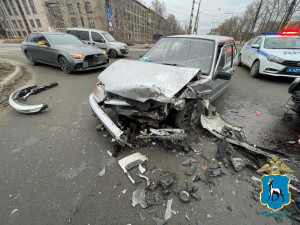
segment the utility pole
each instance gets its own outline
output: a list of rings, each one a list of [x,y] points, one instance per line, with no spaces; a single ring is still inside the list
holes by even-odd
[[[290,19],[292,16],[294,9],[296,5],[296,0],[293,0],[290,5],[285,16],[283,21],[280,24],[278,28],[278,31],[283,28],[283,29],[288,26]]]
[[[258,7],[255,18],[254,19],[253,23],[249,32],[250,32],[250,37],[249,40],[251,38],[252,34],[254,31],[255,26],[258,18],[259,14],[262,4],[263,0],[261,0]]]
[[[193,0],[192,7],[192,9],[190,19],[189,28],[188,26],[189,32],[187,33],[191,34],[192,30],[192,24],[193,16],[194,8],[195,0]]]
[[[199,4],[198,9],[195,22],[194,27],[194,29],[193,34],[197,34],[199,19],[199,13],[201,4],[201,0],[199,2]]]

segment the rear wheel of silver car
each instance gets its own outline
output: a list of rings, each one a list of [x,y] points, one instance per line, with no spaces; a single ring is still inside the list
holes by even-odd
[[[59,64],[63,72],[69,74],[72,72],[71,69],[70,64],[67,59],[63,56],[60,56],[58,60],[59,62]]]
[[[30,64],[34,66],[37,64],[35,60],[33,58],[31,54],[30,54],[27,50],[25,54]]]
[[[112,48],[109,52],[110,59],[111,58],[116,58],[118,55],[117,51],[113,49]]]
[[[261,76],[259,73],[260,62],[258,60],[254,62],[250,70],[250,75],[253,77],[257,78]]]
[[[176,127],[183,129],[188,129],[197,127],[200,123],[201,115],[204,111],[204,108],[201,102],[202,101],[191,100],[193,101],[188,101],[182,110],[178,111],[175,116],[175,123]]]

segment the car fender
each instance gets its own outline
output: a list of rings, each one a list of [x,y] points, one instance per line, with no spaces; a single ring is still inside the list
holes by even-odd
[[[118,48],[114,46],[109,46],[108,49],[107,53],[109,53],[109,51],[113,49],[113,50],[117,51],[118,55],[121,55],[121,53],[119,49],[120,48]]]

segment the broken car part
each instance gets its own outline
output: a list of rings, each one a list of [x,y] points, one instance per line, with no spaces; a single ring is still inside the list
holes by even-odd
[[[212,177],[223,176],[221,175],[226,174],[219,168],[207,168],[206,173],[208,176]]]
[[[134,207],[139,204],[140,204],[142,208],[147,208],[148,206],[145,199],[145,192],[147,192],[143,189],[137,189],[137,190],[133,192],[132,197],[132,206]]]
[[[192,165],[188,167],[187,167],[185,171],[185,174],[188,175],[193,175],[194,174],[196,170],[196,166]]]
[[[274,155],[260,149],[247,143],[247,141],[244,132],[242,128],[236,127],[230,124],[221,118],[221,117],[217,112],[213,117],[212,115],[208,117],[202,114],[201,117],[201,122],[202,126],[215,136],[220,139],[226,139],[226,141],[232,144],[240,146],[245,148],[250,151],[254,153],[263,155],[272,158]]]
[[[167,202],[167,205],[165,213],[165,221],[166,221],[171,218],[172,214],[172,213],[176,213],[171,209],[172,202],[173,204],[173,199],[169,199]]]
[[[130,175],[128,171],[129,170],[136,166],[137,166],[145,162],[148,158],[140,153],[139,152],[128,156],[118,161],[118,163],[123,170],[124,172],[130,180],[134,185],[138,185],[137,184]]]
[[[161,178],[159,182],[158,183],[164,190],[169,188],[174,182],[175,178],[175,173],[171,173],[173,174],[169,174]]]
[[[145,194],[145,198],[146,202],[149,206],[155,205],[159,205],[164,204],[165,201],[164,200],[157,192],[149,191],[148,190]]]
[[[198,162],[194,159],[189,159],[185,161],[181,164],[184,166],[188,166],[193,165],[191,164]]]
[[[244,161],[240,158],[232,158],[231,161],[234,168],[237,172],[243,169],[246,165]]]
[[[165,225],[168,223],[166,221],[160,218],[156,217],[154,218],[153,218],[156,223],[156,225]]]
[[[53,83],[40,88],[39,89],[37,85],[28,85],[20,88],[16,90],[10,95],[9,100],[9,104],[17,111],[21,113],[28,114],[38,113],[42,111],[47,108],[48,108],[48,105],[46,104],[28,105],[18,101],[24,97],[25,100],[29,95],[38,93],[42,91],[52,87],[57,86],[57,83]]]
[[[148,187],[151,185],[150,180],[149,178],[141,174],[138,174],[139,177],[146,179],[147,184],[147,188]]]
[[[187,203],[191,200],[191,197],[189,193],[185,190],[181,190],[179,193],[179,197],[182,202]]]

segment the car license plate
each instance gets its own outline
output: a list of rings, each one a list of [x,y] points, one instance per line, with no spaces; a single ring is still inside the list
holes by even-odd
[[[287,71],[288,72],[296,73],[300,73],[300,68],[288,68]]]

